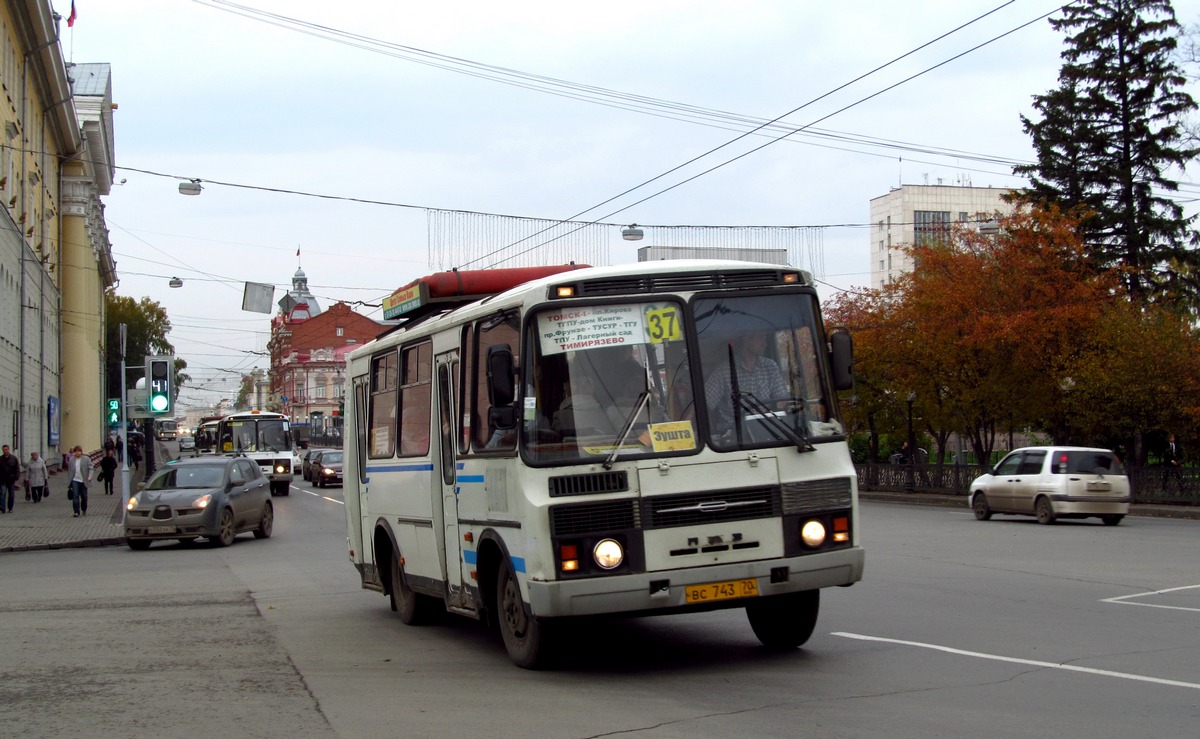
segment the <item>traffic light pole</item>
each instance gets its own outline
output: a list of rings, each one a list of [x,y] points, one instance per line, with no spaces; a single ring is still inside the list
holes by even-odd
[[[127,410],[127,385],[125,356],[126,348],[126,324],[120,324],[119,331],[121,360],[120,364],[121,404],[122,482],[121,520],[124,525],[127,504],[130,498],[130,479],[128,461],[129,456]]]

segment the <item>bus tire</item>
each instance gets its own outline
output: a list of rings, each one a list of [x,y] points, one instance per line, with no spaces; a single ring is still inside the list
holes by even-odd
[[[772,650],[787,650],[794,649],[806,643],[814,631],[819,611],[820,590],[812,590],[795,593],[766,597],[751,601],[745,609],[753,632],[763,645]]]
[[[391,581],[390,596],[392,610],[398,614],[403,624],[410,625],[422,625],[430,622],[434,619],[436,602],[431,597],[416,593],[407,585],[399,564],[400,558],[394,551],[390,560]]]
[[[535,669],[545,666],[549,657],[547,623],[540,621],[532,615],[522,598],[518,582],[510,562],[506,559],[498,570],[496,588],[496,602],[498,626],[507,652],[513,663],[522,668]]]

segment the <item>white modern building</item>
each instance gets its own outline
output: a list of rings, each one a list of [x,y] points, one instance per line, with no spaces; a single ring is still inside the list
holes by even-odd
[[[879,289],[913,267],[912,257],[900,247],[923,244],[938,238],[954,223],[978,223],[991,219],[998,212],[1005,215],[1013,213],[1014,207],[1002,200],[1002,196],[1012,191],[1005,188],[986,188],[946,185],[904,185],[870,201],[870,240],[871,287]]]

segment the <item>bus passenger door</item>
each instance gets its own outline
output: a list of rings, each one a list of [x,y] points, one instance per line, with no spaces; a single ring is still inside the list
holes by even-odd
[[[456,450],[455,449],[457,400],[455,394],[459,372],[458,352],[454,351],[439,355],[436,362],[436,382],[437,412],[435,421],[438,431],[434,454],[438,472],[435,477],[440,485],[443,530],[440,544],[442,560],[445,564],[447,606],[453,608],[469,607],[471,602],[463,588],[464,565],[458,515]]]

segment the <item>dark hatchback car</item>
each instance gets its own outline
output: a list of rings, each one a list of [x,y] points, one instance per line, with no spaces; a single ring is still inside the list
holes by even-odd
[[[301,464],[302,478],[306,481],[313,481],[313,472],[316,459],[323,450],[313,448],[309,448],[302,453],[301,458]]]
[[[130,549],[146,550],[154,540],[190,541],[203,537],[216,546],[229,546],[239,532],[252,531],[257,539],[269,538],[273,530],[273,510],[269,482],[253,459],[242,457],[210,457],[174,460],[162,468],[132,496],[126,508],[125,537]]]
[[[317,487],[324,487],[335,484],[342,485],[343,479],[343,452],[339,450],[325,450],[318,456],[313,470],[314,482]]]

